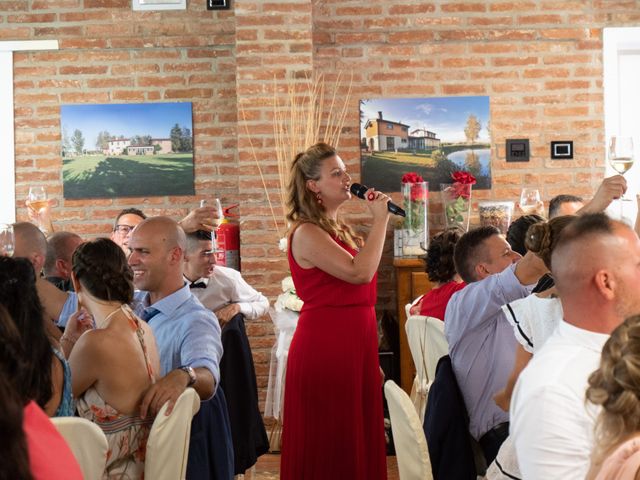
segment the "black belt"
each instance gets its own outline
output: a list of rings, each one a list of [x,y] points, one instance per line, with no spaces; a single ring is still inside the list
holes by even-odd
[[[509,422],[504,422],[497,425],[485,433],[479,440],[479,442],[481,445],[487,442],[491,442],[493,440],[504,440],[509,433]]]

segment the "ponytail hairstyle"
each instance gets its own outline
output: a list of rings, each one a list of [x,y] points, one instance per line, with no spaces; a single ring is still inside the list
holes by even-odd
[[[23,376],[25,372],[26,364],[20,332],[6,308],[0,303],[0,341],[3,345],[0,349],[0,432],[2,432],[0,439],[0,480],[31,480],[32,476],[30,471],[28,451],[26,439],[23,429],[23,411],[24,407],[30,399]]]
[[[312,180],[319,180],[321,167],[324,160],[337,155],[337,151],[326,143],[320,142],[311,146],[304,152],[297,154],[292,164],[292,170],[288,187],[287,204],[288,209],[287,219],[291,224],[302,223],[312,223],[319,226],[333,237],[337,238],[353,248],[361,248],[364,244],[362,237],[357,235],[350,227],[339,219],[335,221],[327,217],[323,205],[318,202],[315,194],[307,188],[307,181]]]
[[[116,243],[106,238],[100,238],[84,243],[77,247],[73,255],[73,272],[78,282],[93,296],[100,300],[107,301],[112,301],[129,304],[133,299],[133,275],[123,251]]]
[[[577,218],[575,215],[566,215],[553,218],[546,222],[541,222],[531,225],[527,231],[525,239],[525,247],[542,259],[546,267],[551,271],[551,257],[560,237],[560,235],[564,228]]]

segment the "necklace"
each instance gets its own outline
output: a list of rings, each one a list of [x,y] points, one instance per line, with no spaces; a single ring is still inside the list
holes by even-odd
[[[101,326],[98,328],[104,328],[104,327],[111,318],[112,317],[117,313],[122,310],[123,310],[123,305],[122,305],[116,309],[106,316],[103,321]]]

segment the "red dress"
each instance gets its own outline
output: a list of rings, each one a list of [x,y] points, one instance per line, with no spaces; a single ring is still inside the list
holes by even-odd
[[[425,316],[433,317],[444,321],[445,311],[449,301],[453,294],[462,289],[467,285],[465,282],[458,283],[454,281],[449,282],[431,290],[424,295],[421,300],[421,306],[420,315]]]
[[[304,303],[289,351],[286,375],[281,466],[281,480],[347,480],[371,480],[386,479],[386,455],[384,435],[381,380],[379,371],[377,325],[374,307],[376,300],[376,276],[369,284],[357,285],[340,280],[317,268],[303,269],[295,261],[289,248],[288,259],[297,294]],[[339,245],[353,255],[357,252],[336,239]]]

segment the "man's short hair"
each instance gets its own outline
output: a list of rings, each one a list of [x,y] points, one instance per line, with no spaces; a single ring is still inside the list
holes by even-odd
[[[141,217],[144,221],[147,217],[140,209],[134,208],[127,208],[120,211],[115,220],[114,226],[119,224],[118,223],[118,222],[122,216],[129,214],[132,214]]]
[[[499,229],[494,226],[483,226],[471,230],[464,234],[456,244],[454,252],[454,262],[457,272],[465,283],[471,283],[478,280],[475,271],[475,267],[479,262],[484,260],[483,243],[489,238],[495,235],[500,235]]]
[[[525,215],[512,222],[507,231],[506,238],[512,249],[514,251],[523,256],[526,254],[525,240],[528,229],[532,225],[540,222],[544,222],[544,218],[535,214],[530,215]]]
[[[198,246],[200,241],[212,241],[212,232],[201,230],[196,230],[198,231],[187,233],[186,236],[186,251],[189,252],[193,251]]]
[[[47,249],[47,242],[46,237],[38,227],[31,223],[27,222],[18,222],[13,224],[16,245],[19,241],[22,246],[21,250],[30,254],[37,253],[45,257]]]
[[[552,218],[558,215],[561,204],[566,203],[583,202],[583,198],[573,195],[562,194],[552,198],[549,203],[548,218]]]
[[[61,232],[57,232],[51,235],[47,240],[47,248],[44,266],[45,275],[54,269],[57,259],[62,259],[70,262],[72,257],[73,251],[70,251],[69,246],[69,241],[72,239],[81,239],[80,235],[70,232],[63,231]]]
[[[584,240],[588,237],[598,235],[614,235],[614,226],[618,223],[603,213],[594,213],[579,216],[566,227],[561,233],[552,257],[552,262],[556,254],[561,255],[570,245],[579,240]]]

